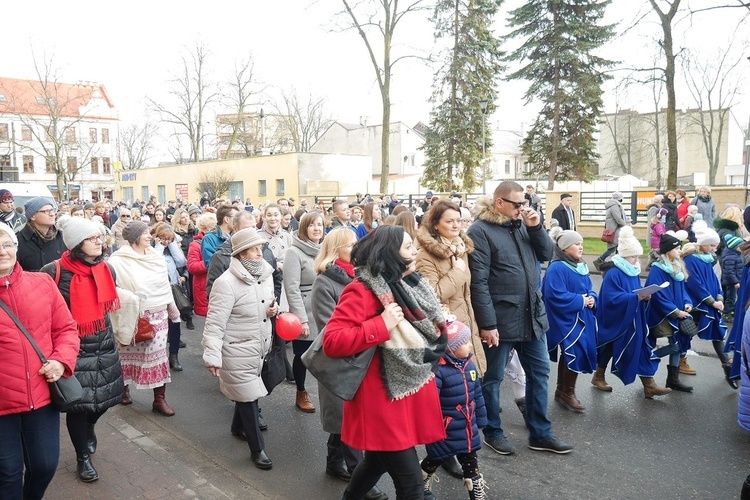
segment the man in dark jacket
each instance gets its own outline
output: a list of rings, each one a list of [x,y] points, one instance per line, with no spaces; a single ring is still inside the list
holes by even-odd
[[[26,218],[17,212],[14,206],[14,198],[11,192],[6,189],[0,189],[0,222],[7,224],[16,233],[20,231],[26,222]]]
[[[514,181],[504,181],[496,188],[492,198],[481,198],[477,203],[478,218],[467,231],[475,246],[474,252],[468,255],[472,278],[471,283],[472,304],[487,358],[487,367],[482,386],[487,411],[488,425],[483,429],[485,443],[497,453],[509,455],[515,453],[515,448],[505,436],[501,425],[499,391],[511,349],[515,348],[527,375],[525,421],[529,430],[529,449],[563,454],[571,451],[573,446],[555,438],[551,430],[551,423],[547,415],[547,394],[550,363],[545,334],[548,328],[547,316],[539,287],[539,263],[553,258],[554,244],[540,223],[538,213],[525,205],[523,187]]]
[[[573,200],[572,195],[565,193],[560,196],[561,202],[559,206],[552,212],[552,218],[556,219],[563,230],[575,230],[576,228],[574,212],[571,206]]]
[[[62,232],[55,227],[55,213],[54,202],[51,198],[39,197],[29,199],[25,204],[24,208],[27,219],[26,225],[17,233],[18,241],[17,261],[25,271],[39,271],[43,266],[60,258],[67,249],[63,241]]]

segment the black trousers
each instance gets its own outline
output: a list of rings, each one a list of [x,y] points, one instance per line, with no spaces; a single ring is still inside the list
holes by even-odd
[[[78,455],[87,451],[88,431],[88,426],[96,424],[98,420],[107,410],[95,413],[83,412],[79,412],[73,413],[69,411],[66,415],[66,424],[71,441]]]
[[[361,451],[352,448],[341,441],[341,434],[330,434],[327,443],[327,465],[331,466],[332,465],[343,462],[349,471],[353,471],[362,459],[363,455]]]
[[[423,500],[424,482],[420,465],[415,448],[411,448],[406,450],[394,452],[381,452],[365,451],[363,460],[359,464],[354,471],[351,480],[344,493],[344,500],[357,500],[362,499],[372,487],[376,485],[381,476],[387,472],[391,477],[396,488],[397,500]]]
[[[179,354],[179,346],[181,335],[181,325],[180,321],[174,322],[172,320],[168,320],[168,334],[169,354]]]
[[[259,428],[258,417],[258,405],[257,400],[250,402],[235,402],[235,409],[232,424],[232,429],[243,429],[245,433],[250,450],[254,452],[258,452],[264,449],[264,439]]]
[[[478,465],[478,460],[476,451],[464,454],[457,454],[456,456],[462,468],[464,478],[474,478],[479,474]],[[435,472],[442,464],[444,460],[434,460],[428,457],[422,460],[421,469],[430,474]]]

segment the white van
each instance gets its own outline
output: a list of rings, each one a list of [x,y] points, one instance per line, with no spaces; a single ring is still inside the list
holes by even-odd
[[[52,200],[53,206],[56,206],[53,195],[46,185],[36,183],[24,182],[0,182],[0,189],[6,189],[11,192],[14,198],[14,206],[23,210],[24,205],[29,199],[40,196],[49,198]]]

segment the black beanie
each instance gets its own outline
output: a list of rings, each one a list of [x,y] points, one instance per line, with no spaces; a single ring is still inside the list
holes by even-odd
[[[668,234],[663,234],[660,239],[659,246],[659,253],[663,255],[676,248],[680,247],[681,244],[679,239],[672,235]]]

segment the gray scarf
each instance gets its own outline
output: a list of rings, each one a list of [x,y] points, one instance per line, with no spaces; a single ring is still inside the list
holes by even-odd
[[[261,275],[263,267],[263,260],[252,260],[240,257],[239,259],[244,268],[255,278],[257,278]]]

